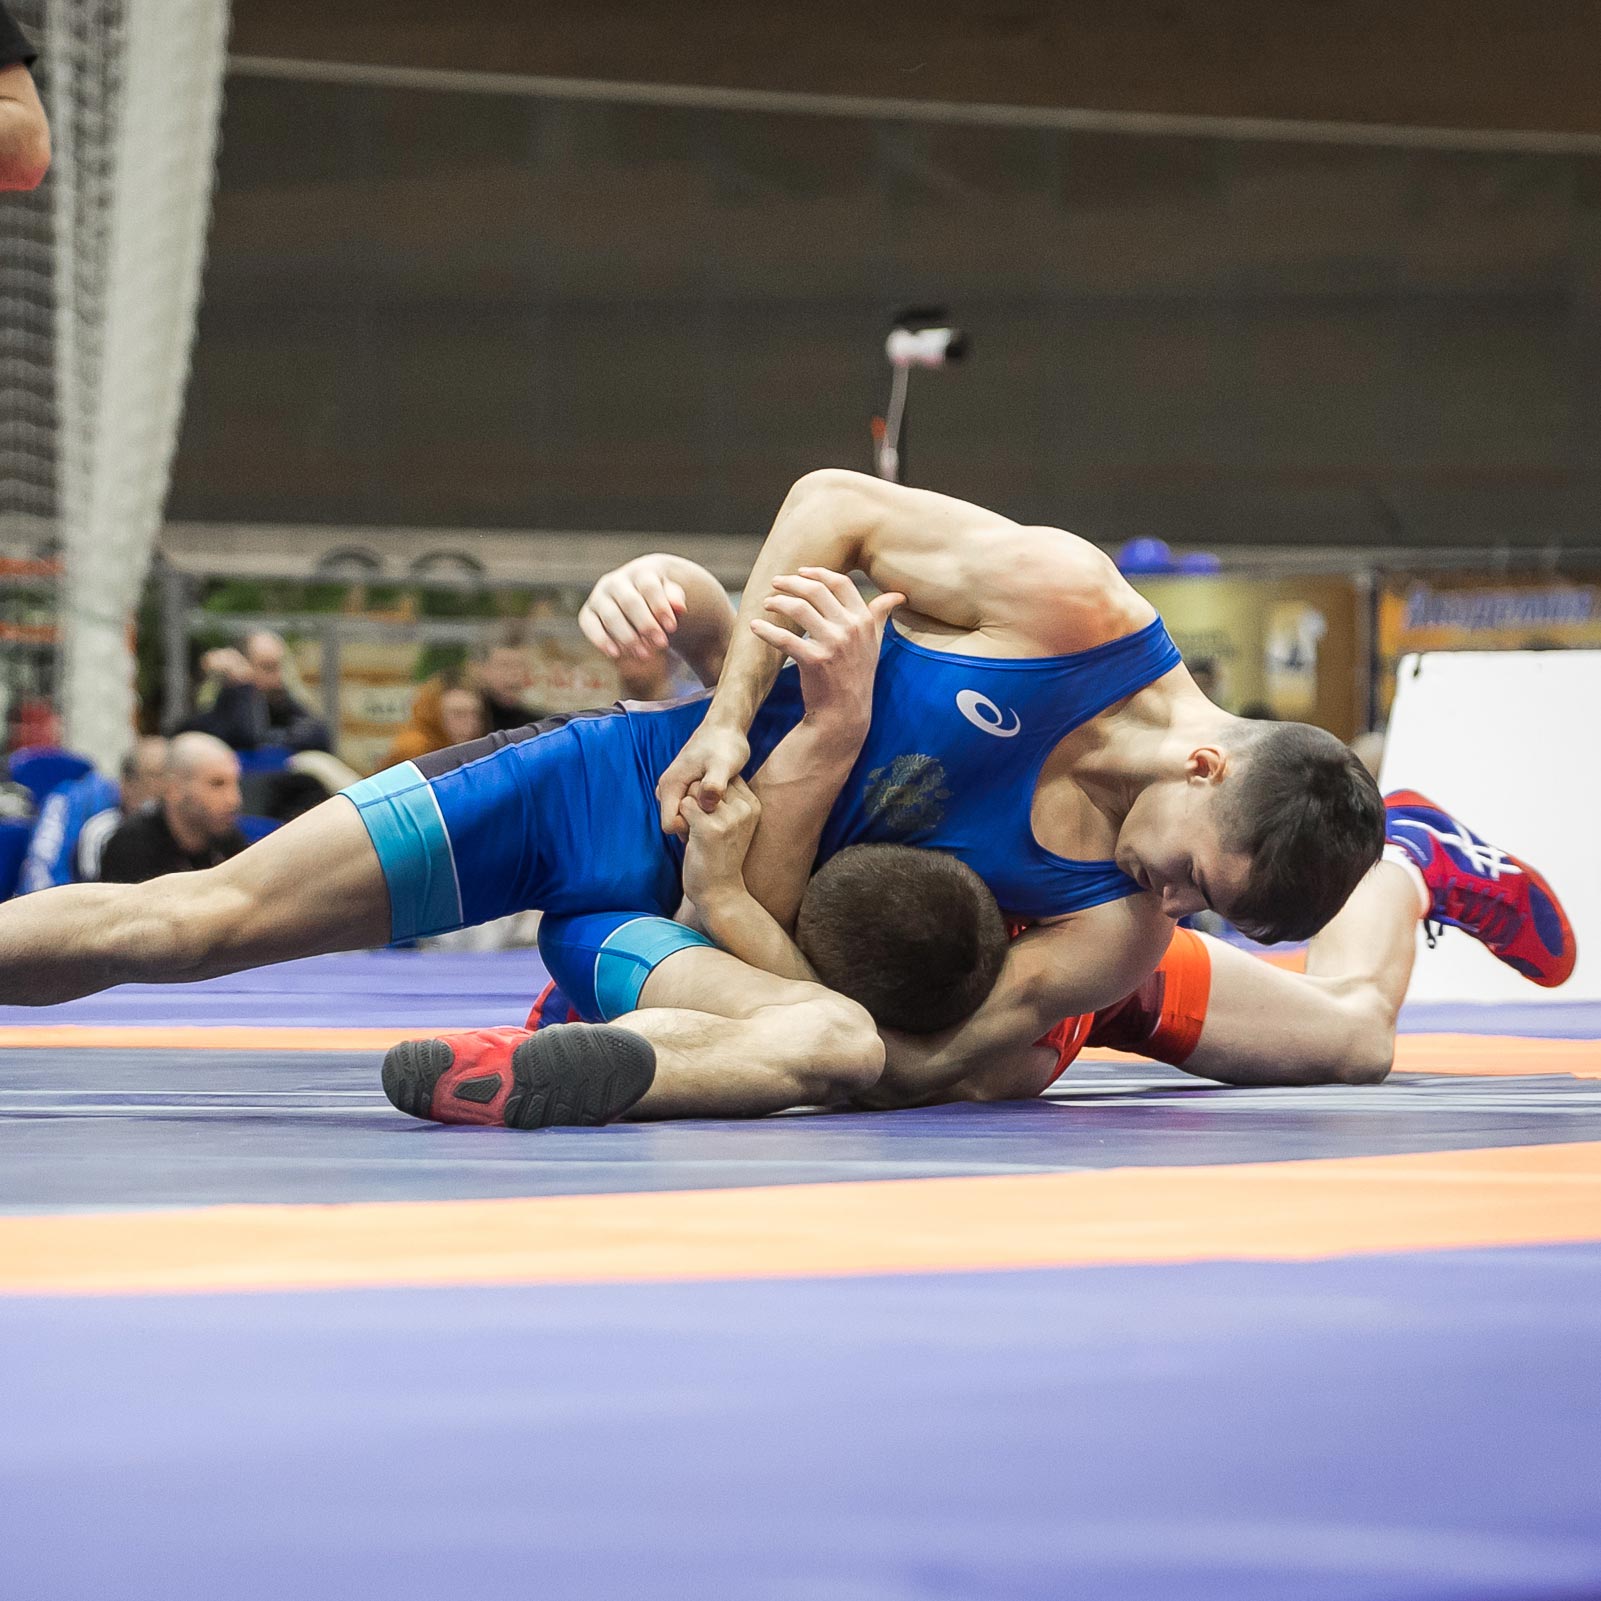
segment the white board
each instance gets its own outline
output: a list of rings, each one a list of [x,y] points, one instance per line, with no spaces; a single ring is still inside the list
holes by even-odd
[[[1561,897],[1577,936],[1580,960],[1569,982],[1554,991],[1532,985],[1461,931],[1447,929],[1436,950],[1421,949],[1408,998],[1423,1001],[1569,1001],[1601,999],[1601,650],[1537,652],[1431,653],[1403,658],[1382,766],[1382,789],[1416,788],[1485,839],[1537,867]]]

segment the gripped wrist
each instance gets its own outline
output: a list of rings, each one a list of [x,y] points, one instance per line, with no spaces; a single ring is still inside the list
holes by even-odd
[[[700,886],[701,894],[695,898],[695,906],[703,919],[709,923],[738,916],[751,899],[742,879],[733,879]]]

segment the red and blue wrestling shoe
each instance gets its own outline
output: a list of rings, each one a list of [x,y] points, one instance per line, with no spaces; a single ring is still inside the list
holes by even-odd
[[[1543,876],[1526,863],[1489,844],[1421,794],[1403,789],[1386,796],[1386,842],[1402,849],[1419,868],[1432,901],[1426,922],[1459,928],[1482,942],[1494,955],[1540,986],[1559,987],[1572,973],[1576,959],[1576,941],[1561,903]]]
[[[612,1025],[579,1023],[548,1026],[535,1031],[512,1027],[498,1027],[403,1042],[387,1052],[382,1071],[383,1089],[394,1106],[415,1117],[449,1124],[472,1124],[527,1129],[555,1126],[594,1126],[612,1121],[632,1107],[649,1089],[657,1066],[654,1049],[642,1035]]]

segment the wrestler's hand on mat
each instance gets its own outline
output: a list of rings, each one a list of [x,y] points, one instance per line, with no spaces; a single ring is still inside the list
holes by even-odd
[[[886,592],[866,602],[849,576],[824,568],[802,566],[795,575],[778,575],[763,608],[772,619],[784,619],[800,633],[764,617],[751,620],[754,634],[798,663],[807,722],[857,740],[864,736],[871,719],[873,686],[885,619],[907,599],[901,592]]]
[[[626,654],[643,661],[665,650],[688,604],[684,588],[673,575],[673,556],[653,554],[637,558],[603,576],[595,585],[579,613],[579,625],[587,640],[605,655],[614,660]]]
[[[688,834],[683,871],[684,894],[703,913],[732,897],[743,897],[746,893],[742,870],[761,815],[761,803],[742,777],[735,775],[715,811],[707,812],[699,805],[698,786],[692,786],[680,810]]]

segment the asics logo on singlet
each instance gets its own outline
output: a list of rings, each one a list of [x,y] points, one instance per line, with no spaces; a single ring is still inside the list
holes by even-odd
[[[1497,847],[1478,840],[1465,833],[1454,833],[1443,831],[1420,819],[1406,818],[1391,818],[1390,829],[1414,829],[1431,837],[1447,848],[1466,869],[1480,876],[1497,880],[1504,874],[1521,874],[1522,869]]]
[[[973,690],[962,690],[956,694],[956,706],[963,718],[983,732],[1001,738],[1013,738],[1021,729],[1021,719],[1014,709],[1005,712],[987,697]]]

